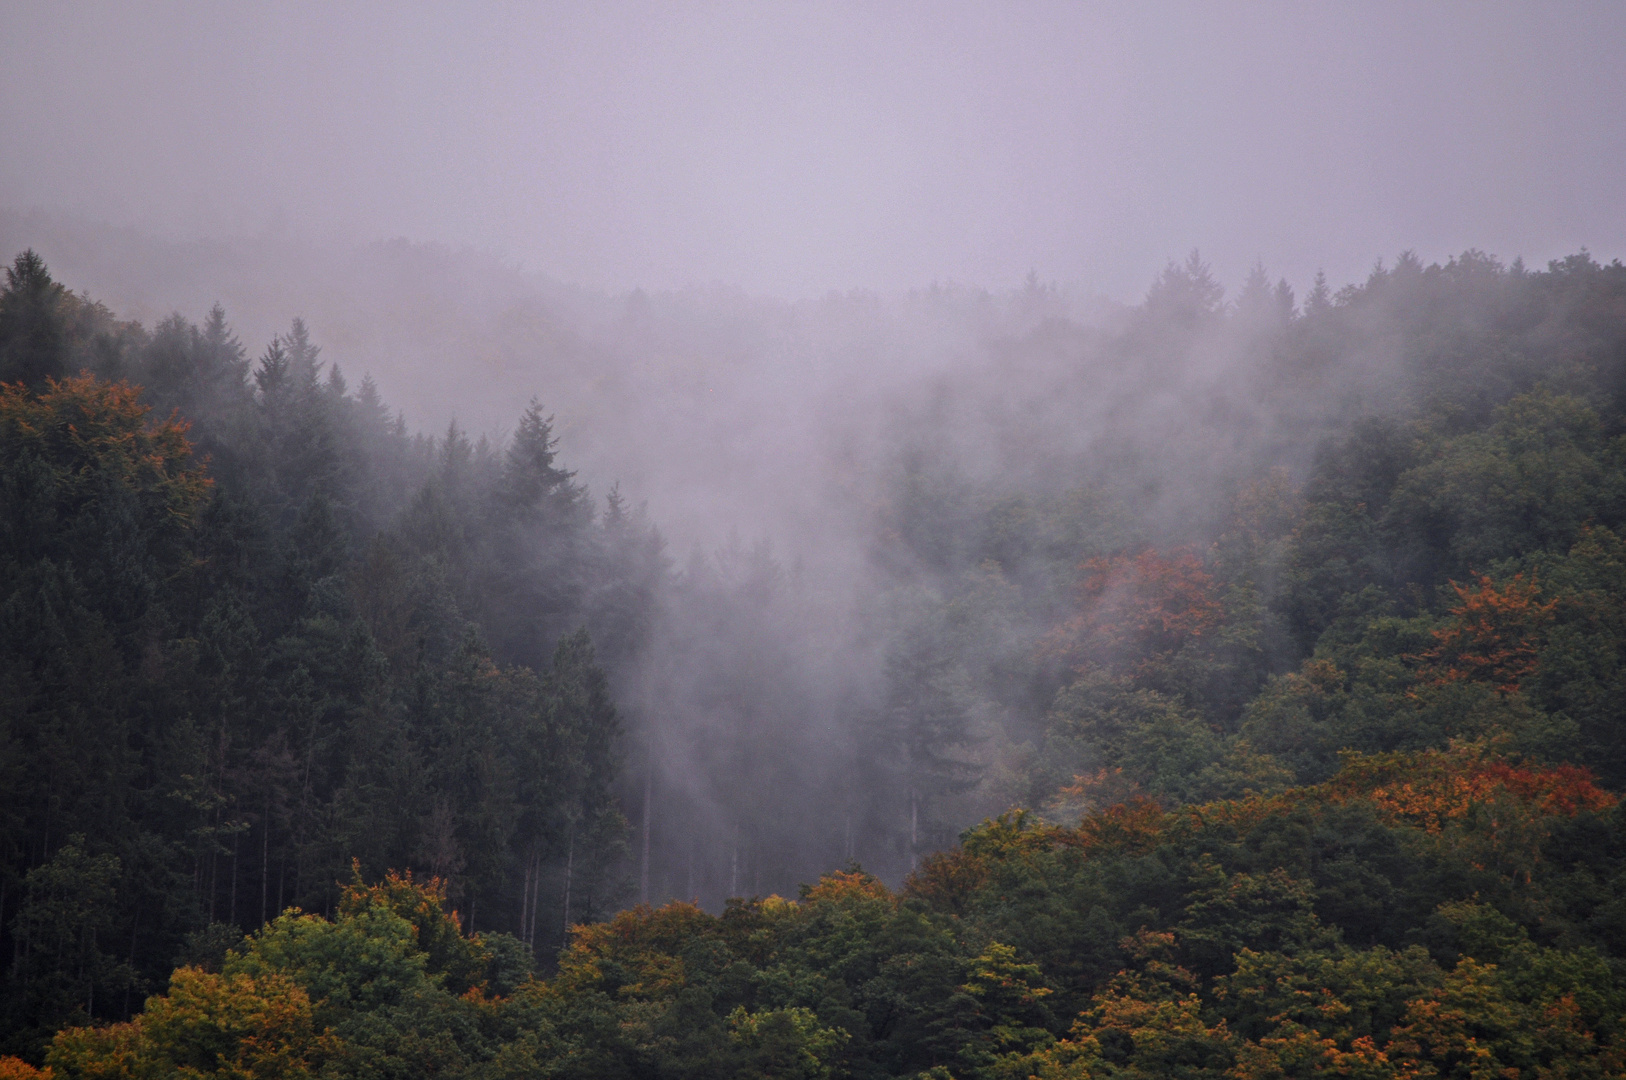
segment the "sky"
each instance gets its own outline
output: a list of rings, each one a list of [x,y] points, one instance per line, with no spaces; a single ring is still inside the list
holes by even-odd
[[[1538,264],[1586,246],[1606,261],[1626,251],[1626,3],[937,3],[107,4],[5,0],[0,57],[0,208],[59,212],[182,239],[283,235],[363,242],[391,237],[477,247],[559,280],[617,291],[719,284],[788,299],[858,288],[895,292],[942,282],[1009,288],[1027,276],[1134,301],[1165,262],[1197,247],[1233,289],[1256,259],[1303,290],[1319,267],[1336,283],[1362,278],[1375,260],[1412,248],[1430,262],[1472,247]]]

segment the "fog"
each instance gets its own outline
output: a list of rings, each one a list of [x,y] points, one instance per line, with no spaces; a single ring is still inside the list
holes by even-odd
[[[174,310],[196,322],[218,301],[254,356],[297,315],[352,381],[368,373],[411,428],[439,435],[451,421],[501,443],[532,396],[554,414],[562,461],[600,498],[616,484],[667,539],[673,582],[647,650],[612,673],[630,731],[623,801],[636,829],[644,778],[656,804],[651,897],[781,890],[853,857],[895,879],[962,825],[1023,799],[1045,706],[1018,671],[1067,594],[1052,565],[1149,539],[1170,546],[1215,535],[1241,486],[1274,470],[1300,479],[1335,408],[1366,412],[1400,360],[1376,333],[1349,366],[1274,388],[1258,265],[1288,319],[1321,270],[1336,290],[1407,251],[1432,264],[1473,249],[1537,267],[1587,246],[1602,261],[1625,255],[1626,16],[1617,5],[974,5],[593,5],[336,8],[332,5],[91,7],[11,4],[0,46],[0,252],[40,251],[58,280],[149,326]],[[953,686],[976,783],[942,782],[929,822],[903,841],[898,793],[855,793],[910,673],[934,668],[919,686]],[[1067,556],[1005,550],[997,524],[1020,517]],[[1178,291],[1224,285],[1192,308],[1214,322],[1185,326]]]
[[[371,5],[76,5],[9,3],[0,48],[0,195],[12,209],[55,208],[172,237],[288,235],[365,241],[396,236],[478,246],[561,280],[618,291],[712,284],[792,298],[860,287],[890,292],[947,280],[1008,289],[1028,274],[1129,300],[1168,259],[1200,247],[1224,280],[1238,280],[1255,259],[1302,284],[1321,266],[1337,282],[1362,276],[1375,259],[1409,247],[1435,258],[1473,246],[1538,263],[1591,243],[1607,258],[1626,230],[1618,187],[1626,81],[1618,62],[1626,24],[1618,5],[1406,4],[1315,5],[635,4],[392,6],[387,17]]]

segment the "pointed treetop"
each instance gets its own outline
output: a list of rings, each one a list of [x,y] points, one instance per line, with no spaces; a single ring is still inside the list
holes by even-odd
[[[502,476],[503,499],[513,508],[537,509],[548,498],[560,493],[574,494],[574,490],[570,482],[575,473],[555,467],[557,439],[552,430],[553,418],[544,414],[541,404],[534,397],[522,416],[506,452]]]
[[[606,496],[606,506],[603,518],[603,525],[607,531],[615,531],[621,528],[626,522],[628,517],[625,500],[619,491],[619,481],[615,481],[611,486]]]
[[[1213,276],[1209,265],[1201,259],[1199,251],[1194,248],[1182,265],[1171,261],[1149,289],[1145,303],[1147,311],[1163,316],[1173,316],[1182,322],[1213,316],[1219,312],[1225,289]]]
[[[454,418],[449,424],[440,446],[440,462],[442,475],[449,478],[460,475],[473,457],[473,448],[465,432],[461,430]]]
[[[289,368],[289,359],[280,337],[274,337],[260,360],[257,368],[254,373],[254,380],[262,396],[268,398],[278,396],[286,390],[288,384]]]
[[[6,272],[6,288],[0,291],[0,382],[20,382],[33,385],[42,384],[46,378],[60,378],[67,374],[67,331],[63,311],[67,290],[52,279],[44,262],[36,252],[29,248],[18,255]]]
[[[1324,270],[1318,269],[1314,279],[1312,290],[1306,297],[1304,308],[1306,314],[1318,313],[1331,308],[1331,294]]]

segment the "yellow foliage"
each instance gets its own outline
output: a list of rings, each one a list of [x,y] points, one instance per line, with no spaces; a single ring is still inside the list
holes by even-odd
[[[168,994],[148,999],[145,1011],[130,1022],[98,1028],[68,1028],[56,1035],[47,1062],[63,1080],[145,1080],[150,1077],[215,1078],[222,1080],[305,1080],[336,1047],[335,1039],[314,1027],[310,998],[296,984],[282,975],[219,975],[191,967],[175,970]]]

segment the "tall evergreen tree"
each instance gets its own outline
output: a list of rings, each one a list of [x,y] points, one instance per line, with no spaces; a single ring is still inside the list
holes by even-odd
[[[53,280],[44,262],[37,253],[30,249],[18,255],[6,272],[6,286],[0,293],[0,382],[18,382],[38,387],[48,378],[61,378],[68,373],[68,340],[64,309],[68,296],[65,288]]]

